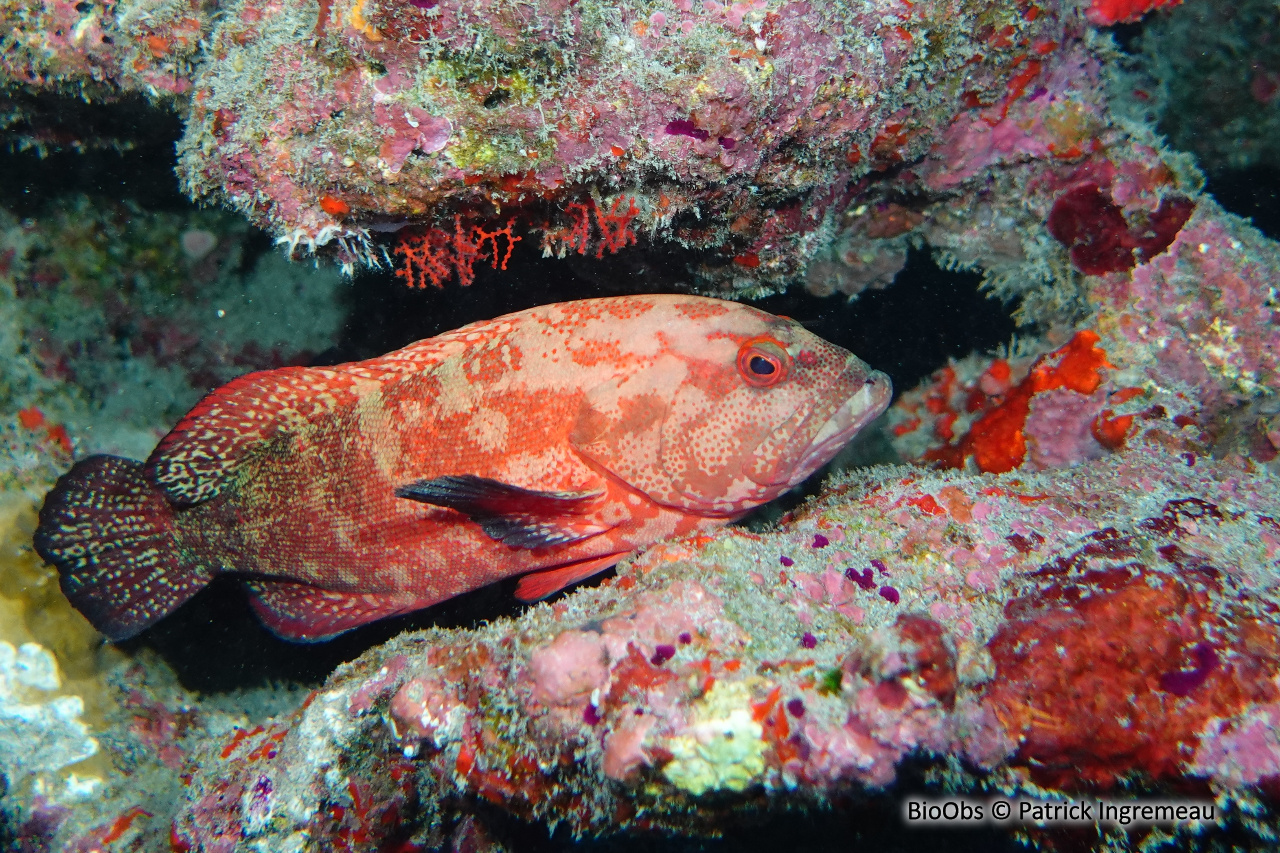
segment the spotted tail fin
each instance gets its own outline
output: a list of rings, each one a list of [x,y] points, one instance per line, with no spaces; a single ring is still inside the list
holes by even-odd
[[[211,575],[205,570],[182,563],[173,526],[173,509],[164,496],[145,479],[141,462],[102,454],[83,460],[60,479],[45,498],[34,539],[35,549],[45,561],[57,567],[65,596],[96,628],[114,641],[130,638],[177,608],[209,582]]]

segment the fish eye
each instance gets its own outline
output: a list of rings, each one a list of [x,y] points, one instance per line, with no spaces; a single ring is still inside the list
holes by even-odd
[[[739,373],[748,384],[758,387],[770,387],[781,381],[786,375],[789,362],[789,358],[784,348],[775,340],[766,337],[751,339],[743,343],[738,353],[737,365]]]

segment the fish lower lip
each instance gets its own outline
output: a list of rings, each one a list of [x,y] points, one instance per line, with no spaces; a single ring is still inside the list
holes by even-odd
[[[828,460],[859,431],[881,414],[891,398],[891,386],[886,377],[878,373],[872,375],[877,381],[868,383],[825,421],[814,436],[796,469],[797,477],[792,478],[789,485],[796,485]]]

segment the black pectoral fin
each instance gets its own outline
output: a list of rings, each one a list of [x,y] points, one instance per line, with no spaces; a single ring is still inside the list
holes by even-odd
[[[491,479],[472,475],[450,475],[427,480],[421,480],[396,489],[397,496],[454,509],[471,516],[481,515],[496,516],[519,514],[550,516],[579,514],[588,510],[593,502],[603,495],[603,491],[579,492],[530,490]]]
[[[487,535],[514,547],[530,549],[565,544],[588,538],[604,531],[605,527],[576,517],[588,511],[604,491],[585,491],[579,492],[530,490],[491,479],[472,475],[450,475],[427,480],[421,480],[395,489],[397,496],[462,512],[480,525]]]

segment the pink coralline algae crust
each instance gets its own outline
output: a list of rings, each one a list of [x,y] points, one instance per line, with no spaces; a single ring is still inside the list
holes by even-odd
[[[1255,397],[1264,390],[1280,388],[1280,304],[1274,290],[1275,271],[1280,268],[1280,248],[1236,218],[1207,210],[1197,211],[1164,253],[1135,268],[1130,275],[1104,278],[1094,290],[1100,317],[1115,341],[1110,351],[1118,363],[1129,363],[1163,384],[1184,388],[1212,414]]]
[[[315,3],[244,1],[217,18],[203,63],[195,72],[179,171],[189,192],[224,202],[287,240],[291,249],[331,244],[344,260],[377,261],[371,230],[407,223],[434,226],[461,215],[467,224],[489,227],[514,216],[522,230],[554,234],[572,224],[574,206],[625,196],[636,200],[638,232],[646,239],[709,250],[702,275],[728,284],[738,277],[780,284],[802,273],[826,221],[853,201],[860,180],[923,155],[936,129],[968,109],[965,94],[1013,103],[1028,94],[1026,77],[1041,55],[1078,36],[1087,25],[1074,6],[976,3],[969,0],[917,3],[883,0],[867,7],[805,2],[645,3],[619,10],[614,4],[443,0],[431,5],[350,0]]]
[[[210,4],[188,0],[148,5],[144,14],[131,3],[86,3],[73,0],[11,0],[0,7],[0,82],[23,84],[36,89],[70,89],[108,99],[130,91],[163,98],[184,95],[191,89],[191,75],[203,38],[208,35],[212,21]]]
[[[835,483],[831,492],[766,535],[731,529],[701,539],[656,546],[605,584],[474,631],[407,633],[340,669],[303,709],[258,731],[234,737],[196,769],[173,830],[179,843],[238,836],[238,843],[270,846],[298,831],[331,844],[358,837],[371,847],[402,837],[435,848],[472,797],[523,818],[564,823],[574,832],[596,834],[641,827],[699,833],[723,825],[740,805],[781,808],[892,784],[905,757],[961,758],[980,771],[950,783],[1082,793],[1141,782],[1214,787],[1243,796],[1280,776],[1280,742],[1260,722],[1280,715],[1280,634],[1273,621],[1280,561],[1280,486],[1271,472],[1239,457],[1216,462],[1164,420],[1147,424],[1126,449],[1084,468],[985,477],[888,467]],[[865,567],[879,580],[869,588],[849,578]]]
[[[1201,180],[1187,159],[1162,147],[1153,133],[1115,121],[1104,73],[1112,58],[1075,40],[1069,27],[1061,39],[1031,43],[1004,91],[969,89],[961,95],[966,106],[935,133],[927,155],[892,175],[875,174],[862,181],[831,242],[817,253],[806,277],[806,288],[819,295],[877,286],[910,244],[927,243],[944,265],[982,269],[992,294],[1016,304],[1015,319],[1043,327],[1086,324],[1093,307],[1090,291],[1104,279],[1142,266],[1167,253],[1189,221],[1220,218],[1220,212],[1200,188]],[[1217,252],[1233,252],[1228,245],[1213,245]]]
[[[983,266],[1002,297],[1040,291],[1021,302],[1023,319],[1052,323],[1079,306],[1068,281],[1045,282],[1045,229],[1058,233],[1078,269],[1093,276],[1129,269],[1162,253],[1199,200],[1198,179],[1150,134],[1113,118],[1101,72],[1112,58],[1088,28],[1134,18],[1160,2],[1004,2],[879,0],[867,6],[799,1],[616,5],[558,0],[413,3],[351,0],[171,4],[136,15],[130,6],[23,1],[0,12],[12,50],[0,51],[0,79],[28,88],[77,89],[104,99],[122,90],[178,99],[186,121],[178,171],[189,194],[222,202],[275,234],[291,253],[325,247],[345,265],[391,262],[394,234],[514,231],[549,254],[587,253],[589,216],[624,200],[636,209],[621,240],[590,246],[596,257],[625,245],[673,242],[693,250],[693,273],[728,290],[759,292],[803,279],[815,293],[852,295],[890,283],[912,241],[924,240],[949,263]],[[468,281],[469,264],[402,270],[415,285]]]
[[[1015,421],[1024,446],[1012,449],[1016,464],[1041,469],[1088,462],[1121,448],[1131,431],[1143,422],[1170,419],[1178,426],[1207,429],[1206,440],[1221,449],[1236,448],[1260,462],[1271,462],[1280,450],[1280,436],[1274,431],[1274,408],[1266,401],[1280,386],[1280,306],[1272,283],[1280,264],[1280,248],[1239,219],[1225,214],[1205,196],[1161,252],[1127,269],[1089,277],[1085,295],[1092,311],[1084,322],[1103,356],[1093,386],[1035,392]],[[920,386],[904,393],[889,412],[890,430],[901,459],[933,461],[959,466],[971,455],[980,470],[1009,470],[985,465],[981,451],[998,414],[1009,412],[1038,362],[1024,354],[1011,359],[973,356],[945,367]]]

